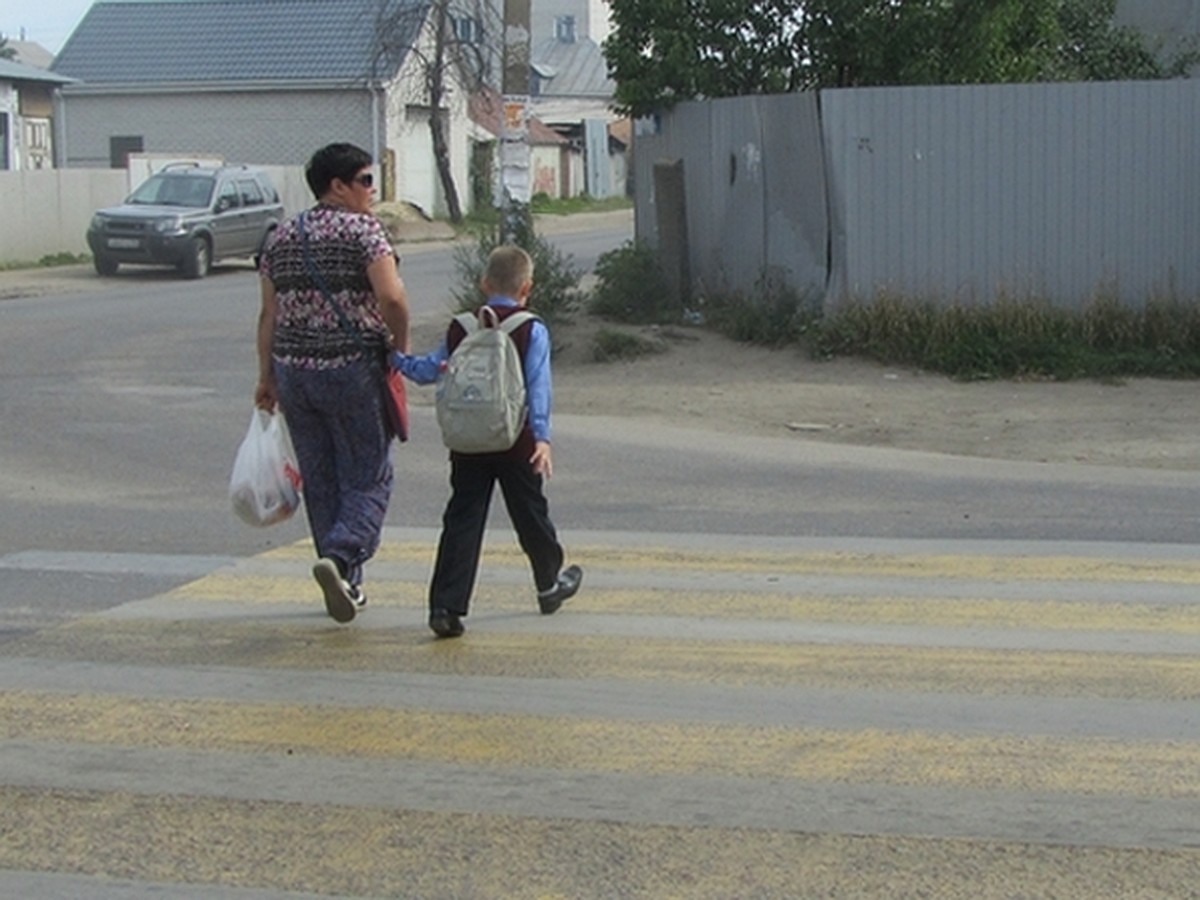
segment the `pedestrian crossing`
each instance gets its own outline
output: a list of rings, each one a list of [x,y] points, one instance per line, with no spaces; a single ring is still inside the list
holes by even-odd
[[[192,562],[205,572],[169,592],[23,635],[3,645],[0,682],[0,896],[148,896],[207,889],[215,896],[478,897],[1200,897],[1200,563],[1183,547],[1054,543],[909,541],[592,533],[564,534],[573,561],[585,567],[584,589],[556,616],[539,616],[525,559],[502,531],[489,542],[465,638],[435,642],[423,620],[434,533],[392,528],[368,572],[369,610],[348,627],[325,618],[305,542],[243,560]],[[54,565],[46,555],[1,560],[9,568]],[[191,571],[184,561],[141,558],[126,563]],[[116,565],[111,556],[74,565]]]

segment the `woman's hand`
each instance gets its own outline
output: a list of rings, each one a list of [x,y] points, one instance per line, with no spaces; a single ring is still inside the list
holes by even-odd
[[[257,386],[254,395],[255,406],[267,412],[273,412],[277,406],[278,400],[277,389],[273,379],[260,381]]]

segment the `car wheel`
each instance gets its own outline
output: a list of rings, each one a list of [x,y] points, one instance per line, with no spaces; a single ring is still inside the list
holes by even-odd
[[[185,277],[195,279],[202,278],[209,272],[211,260],[211,253],[208,242],[202,236],[193,239],[183,260],[180,267],[181,271]]]
[[[98,274],[106,277],[115,275],[119,269],[119,264],[115,259],[101,255],[95,255],[93,259],[95,269]]]

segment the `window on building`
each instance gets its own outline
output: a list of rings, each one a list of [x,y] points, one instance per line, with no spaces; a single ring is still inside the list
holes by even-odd
[[[128,167],[128,156],[132,153],[140,153],[144,151],[144,138],[140,136],[110,136],[110,167],[116,169],[124,169]]]
[[[50,140],[50,129],[48,121],[39,119],[26,119],[24,123],[24,143],[26,154],[25,168],[43,169],[52,167]]]
[[[48,122],[41,120],[26,120],[26,146],[33,151],[49,152],[49,127]]]
[[[479,20],[473,17],[466,16],[455,17],[455,31],[457,39],[462,42],[471,44],[478,43],[481,39],[481,28]]]
[[[558,41],[565,43],[574,43],[576,40],[575,17],[571,15],[558,16],[555,20],[555,36]]]

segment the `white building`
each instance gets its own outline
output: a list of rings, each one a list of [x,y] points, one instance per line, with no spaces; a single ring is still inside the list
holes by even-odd
[[[600,46],[611,31],[611,11],[607,0],[531,0],[531,43],[535,46],[541,42],[551,38],[574,40],[579,39],[590,39]]]
[[[0,170],[26,170],[54,168],[53,140],[54,97],[63,85],[71,83],[72,79],[52,73],[36,66],[10,60],[0,60]]]

